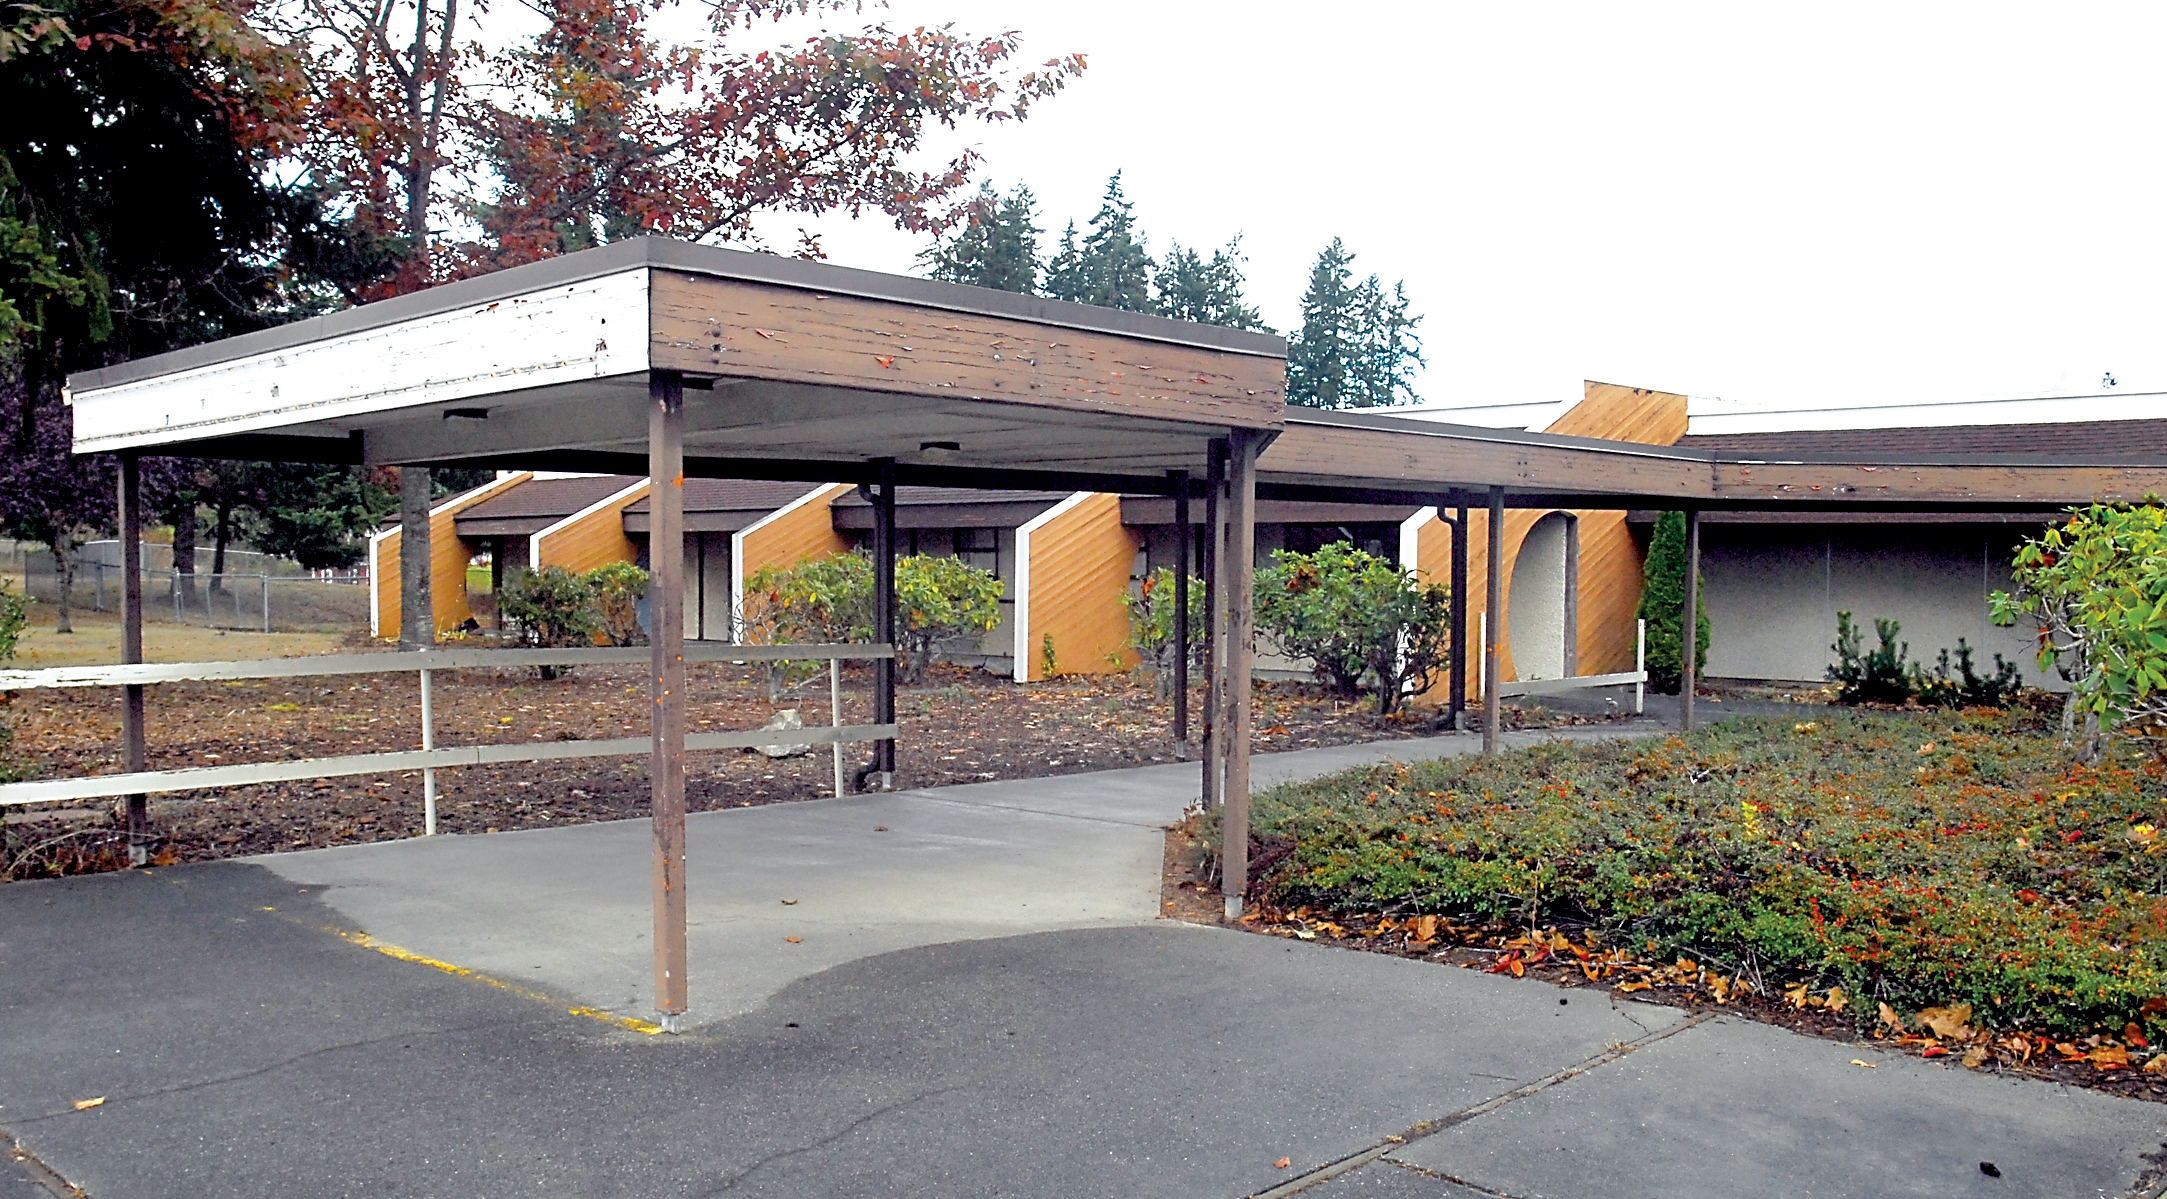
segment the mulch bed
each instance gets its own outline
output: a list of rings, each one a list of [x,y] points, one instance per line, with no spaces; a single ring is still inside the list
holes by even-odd
[[[1944,1065],[2082,1087],[2124,1097],[2167,1103],[2167,1070],[2151,1072],[2113,1063],[2133,1047],[2098,1036],[2071,1043],[2020,1034],[1947,1039],[1914,1018],[1908,1027],[1861,1029],[1851,1018],[1825,1006],[1829,995],[1778,991],[1773,996],[1693,961],[1644,961],[1628,949],[1589,942],[1585,933],[1546,928],[1463,926],[1448,920],[1399,920],[1374,914],[1317,912],[1310,909],[1252,908],[1240,921],[1227,921],[1214,878],[1208,877],[1208,852],[1196,835],[1193,820],[1167,830],[1162,881],[1162,913],[1166,918],[1493,973],[1564,988],[1591,989],[1695,1012],[1717,1011],[1842,1044],[1942,1060]]]
[[[1068,774],[1172,760],[1171,703],[1131,676],[1076,676],[1025,686],[976,670],[936,666],[921,685],[899,692],[898,787]],[[149,767],[163,769],[419,748],[418,680],[400,675],[155,685],[148,692]],[[422,832],[421,778],[410,772],[151,797],[158,861],[173,862],[404,838]],[[530,672],[454,671],[435,676],[438,745],[644,736],[648,703],[643,669],[582,667],[566,678],[541,681]],[[647,758],[638,756],[438,771],[440,832],[479,833],[646,816]],[[119,695],[110,688],[17,692],[2,710],[16,728],[15,754],[41,777],[69,777],[118,771]],[[1256,690],[1254,751],[1263,752],[1428,735],[1428,715],[1375,716],[1366,702],[1349,705],[1310,685],[1265,683]],[[0,880],[120,868],[125,859],[107,800],[8,813]],[[818,798],[834,792],[831,753],[822,746],[809,755],[779,760],[736,750],[688,755],[688,807],[696,811]],[[807,725],[829,724],[826,673],[771,703],[763,668],[718,664],[689,667],[688,709],[693,731],[756,729],[784,708],[796,708]],[[844,723],[870,723],[870,670],[844,672]],[[869,746],[845,746],[846,773],[869,757]]]

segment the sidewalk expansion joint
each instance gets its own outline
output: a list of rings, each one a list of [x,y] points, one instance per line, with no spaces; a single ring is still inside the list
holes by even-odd
[[[1251,1195],[1248,1199],[1281,1199],[1371,1163],[1404,1146],[1533,1095],[1622,1058],[1646,1046],[1716,1018],[1717,1012],[1699,1012],[1631,1041],[1615,1043],[1601,1053],[1527,1085],[1433,1120],[1421,1121],[1400,1134],[1386,1138],[1361,1151],[1326,1164]],[[1496,1194],[1459,1179],[1447,1180],[1489,1194]]]
[[[4,1131],[0,1131],[0,1147],[23,1175],[58,1199],[87,1199],[86,1193],[68,1182],[56,1172],[21,1146],[20,1142]]]

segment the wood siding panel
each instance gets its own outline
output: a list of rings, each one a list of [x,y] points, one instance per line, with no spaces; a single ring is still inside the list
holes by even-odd
[[[739,560],[732,565],[746,580],[766,566],[785,570],[804,560],[822,558],[850,551],[853,543],[835,528],[832,501],[850,490],[849,484],[829,484],[818,487],[818,495],[742,534]]]
[[[1135,339],[1014,319],[921,308],[906,304],[657,270],[652,279],[652,364],[693,373],[829,385],[929,397],[1001,401],[1047,408],[1252,428],[1277,428],[1284,408],[1284,363],[1276,358]]]
[[[1641,589],[1644,551],[1630,531],[1623,510],[1577,510],[1579,543],[1577,673],[1585,675],[1631,671],[1635,655],[1635,614]],[[1543,432],[1660,445],[1673,444],[1686,430],[1686,397],[1676,394],[1588,381],[1582,400]],[[1468,585],[1469,625],[1468,703],[1480,697],[1480,621],[1486,602],[1488,517],[1481,492],[1470,492]],[[1450,579],[1450,529],[1435,519],[1418,530],[1419,566],[1437,579]],[[1531,509],[1506,511],[1502,540],[1507,564],[1515,561],[1528,532],[1549,512]],[[1505,610],[1491,617],[1504,622],[1499,674],[1505,682],[1517,679],[1510,638],[1511,577],[1507,573],[1502,591]],[[1445,692],[1434,687],[1427,697],[1434,701]]]
[[[577,574],[613,562],[637,561],[639,547],[623,531],[623,509],[646,495],[647,487],[642,483],[599,505],[567,519],[567,523],[535,535],[533,560],[529,567],[535,571],[554,564]]]
[[[1119,496],[1095,492],[1030,532],[1028,565],[1029,593],[1018,601],[1030,607],[1024,618],[1030,644],[1014,646],[1015,659],[1027,682],[1045,678],[1042,649],[1045,637],[1052,636],[1059,674],[1092,674],[1122,671],[1136,664],[1123,602],[1142,537],[1121,524]]]
[[[466,592],[466,569],[475,549],[456,534],[455,519],[458,513],[532,478],[531,472],[522,472],[447,499],[431,509],[430,528],[432,610],[438,633],[456,629],[472,616]],[[375,636],[395,641],[401,634],[400,558],[401,532],[394,529],[376,540],[370,584],[376,591],[377,617]]]

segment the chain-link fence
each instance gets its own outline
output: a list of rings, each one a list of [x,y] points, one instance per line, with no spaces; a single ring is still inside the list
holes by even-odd
[[[370,592],[365,571],[311,573],[291,561],[229,550],[227,572],[177,572],[171,568],[171,546],[146,544],[143,583],[145,619],[215,628],[262,631],[333,631],[368,627]],[[122,573],[117,542],[85,545],[77,558],[68,596],[71,607],[82,612],[118,611]],[[56,605],[61,597],[57,564],[49,549],[26,542],[12,546],[12,582],[31,602]]]

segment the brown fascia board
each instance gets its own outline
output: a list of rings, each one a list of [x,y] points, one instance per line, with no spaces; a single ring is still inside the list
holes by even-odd
[[[71,390],[93,390],[358,333],[407,320],[508,299],[642,267],[901,303],[961,313],[1006,317],[1041,324],[1284,360],[1285,338],[1057,300],[654,237],[640,237],[486,274],[308,319],[68,376]]]
[[[896,505],[895,526],[900,529],[966,528],[1015,528],[1027,523],[1060,500],[1035,500],[1031,501],[994,503]],[[871,506],[836,503],[832,508],[834,529],[845,531],[869,531],[873,527]]]
[[[1294,501],[1259,499],[1255,520],[1260,524],[1317,524],[1403,522],[1420,509],[1416,506]],[[1121,523],[1126,526],[1145,527],[1173,525],[1175,517],[1175,503],[1170,497],[1123,496],[1121,500]],[[1201,499],[1191,499],[1190,522],[1200,524],[1204,521],[1204,505]]]
[[[562,517],[541,517],[463,520],[454,515],[454,535],[468,539],[504,536],[529,536],[559,521]]]
[[[711,510],[686,511],[682,516],[682,524],[686,532],[737,532],[757,522],[775,510],[771,509]],[[628,534],[647,535],[651,530],[651,512],[646,510],[634,511],[630,505],[623,512],[622,528]]]
[[[1914,512],[1876,511],[1732,511],[1711,509],[1702,511],[1702,524],[1819,525],[1922,525],[2005,524],[2041,527],[2056,520],[2052,512],[1968,511],[1945,510]],[[1634,525],[1652,525],[1662,513],[1651,509],[1631,509],[1626,512],[1627,523]]]

